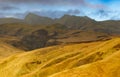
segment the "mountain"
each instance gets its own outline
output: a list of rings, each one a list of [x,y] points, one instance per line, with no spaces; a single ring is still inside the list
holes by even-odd
[[[0,18],[0,24],[4,24],[17,23],[24,23],[32,25],[49,25],[53,24],[54,20],[53,22],[53,19],[46,17],[40,16],[32,13],[28,13],[25,17],[24,19],[10,18]]]
[[[107,21],[100,21],[102,22],[96,21],[95,20],[88,18],[90,17],[83,16],[85,17],[74,16],[68,15],[64,15],[64,16],[57,20],[56,19],[56,23],[59,23],[65,25],[70,29],[74,29],[86,31],[92,31],[105,33],[110,34],[120,34],[120,29],[119,31],[120,27],[120,21],[115,21],[111,20]]]
[[[115,21],[111,20],[107,21],[103,21],[99,22],[89,18],[85,16],[85,17],[74,16],[70,15],[65,15],[62,17],[58,19],[53,19],[46,17],[40,16],[30,13],[25,17],[25,19],[24,20],[20,20],[16,21],[18,19],[13,19],[9,18],[1,19],[2,20],[7,21],[5,22],[0,24],[0,77],[120,77],[119,72],[120,74],[120,55],[120,21]],[[9,23],[7,20],[9,19]]]
[[[41,16],[31,13],[27,14],[27,15],[24,20],[25,22],[30,24],[33,25],[49,25],[53,24],[53,19],[46,17]]]
[[[21,23],[23,24],[35,26],[51,26],[55,24],[63,26],[66,28],[68,28],[70,30],[75,30],[90,31],[97,31],[110,34],[119,34],[120,32],[120,21],[112,21],[114,20],[103,21],[99,22],[89,18],[90,17],[82,16],[84,17],[69,15],[65,15],[62,17],[57,19],[53,19],[46,17],[40,16],[32,13],[28,13],[30,14],[27,14],[24,20],[20,19],[22,20],[18,19],[12,18],[1,18],[0,20],[0,24],[11,24],[9,23],[21,24]]]
[[[32,50],[38,48],[50,46],[55,45],[67,44],[76,43],[91,42],[103,40],[107,40],[113,38],[111,37],[116,37],[120,36],[120,21],[115,21],[111,20],[107,21],[98,22],[85,16],[83,17],[69,15],[65,15],[62,17],[58,19],[54,19],[54,20],[47,17],[44,17],[36,15],[32,13],[29,13],[23,21],[26,23],[11,23],[1,24],[0,27],[0,35],[3,35],[14,36],[20,39],[19,41],[11,41],[8,43],[18,48],[20,48],[26,50]],[[47,32],[47,35],[38,34],[37,36],[33,33],[35,32],[42,31],[40,30]],[[48,22],[50,21],[51,23]],[[32,43],[34,44],[31,44]]]
[[[70,15],[65,15],[59,19],[56,20],[56,23],[59,23],[65,25],[69,28],[74,29],[81,29],[85,27],[86,26],[94,25],[95,22],[96,24],[96,21],[92,19],[90,19],[90,18],[86,16],[82,17],[76,16],[72,15],[74,16]]]

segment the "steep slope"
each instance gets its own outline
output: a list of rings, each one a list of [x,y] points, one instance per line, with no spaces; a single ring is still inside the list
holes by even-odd
[[[120,50],[105,59],[104,60],[89,64],[85,65],[72,69],[63,71],[63,72],[58,73],[48,77],[120,77],[120,73],[119,75],[120,71],[120,61],[119,63],[120,59]]]
[[[69,71],[71,72],[72,70],[75,71],[76,73],[76,70],[72,68],[76,68],[78,70],[83,70],[87,69],[89,66],[93,65],[93,67],[89,67],[92,69],[94,66],[94,62],[99,62],[100,60],[100,64],[103,60],[103,64],[109,65],[109,62],[118,62],[119,61],[119,57],[114,57],[114,54],[118,54],[120,49],[120,38],[116,38],[111,40],[106,41],[102,41],[89,43],[73,44],[69,45],[63,45],[50,47],[44,48],[39,49],[31,51],[32,52],[26,52],[16,55],[14,55],[5,59],[0,62],[0,76],[3,77],[45,77],[49,76],[62,77],[69,77],[74,75],[74,72],[73,73],[72,75],[69,75]],[[111,68],[112,67],[105,68],[105,71],[106,73],[108,68],[108,72],[112,69],[114,69],[118,68],[119,63],[112,64],[113,67]],[[110,59],[113,57],[113,59],[112,60],[108,60],[107,61],[107,57],[109,59],[110,55],[111,57]],[[66,74],[66,76],[63,71],[66,70],[67,70],[67,72],[65,71]],[[98,77],[93,75],[90,77]],[[116,73],[112,72],[111,74],[116,74]],[[120,73],[119,72],[119,69],[118,72],[116,69],[116,72]],[[104,77],[102,74],[101,75],[101,77]],[[95,63],[99,65],[99,63]],[[85,68],[85,69],[83,68],[84,66]],[[112,75],[110,76],[113,77]],[[115,76],[118,77],[120,76]],[[104,62],[105,60],[105,64]],[[115,65],[117,64],[117,66]],[[99,69],[101,68],[97,68]],[[72,69],[70,70],[68,69]],[[86,71],[82,71],[84,72]],[[107,77],[109,77],[108,75]],[[115,61],[112,61],[113,60]],[[86,65],[87,64],[89,65]]]

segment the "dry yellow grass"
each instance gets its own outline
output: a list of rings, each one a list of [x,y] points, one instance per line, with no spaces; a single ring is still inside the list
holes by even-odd
[[[89,64],[85,65],[75,68],[67,70],[66,70],[62,72],[57,73],[50,76],[48,77],[120,77],[120,51],[117,52],[113,54],[113,55],[108,57],[105,59],[104,60]]]
[[[7,57],[11,55],[19,53],[24,52],[24,51],[16,48],[4,42],[1,42],[0,40],[0,59]]]
[[[54,77],[114,77],[114,73],[115,75],[115,77],[120,77],[118,76],[120,75],[116,76],[116,72],[119,73],[120,73],[119,68],[120,63],[118,62],[120,58],[119,59],[120,47],[120,38],[116,38],[111,40],[98,42],[86,43],[77,44],[67,45],[56,46],[38,49],[28,52],[24,52],[19,54],[8,57],[0,62],[0,77],[49,77],[47,76]],[[113,69],[115,71],[110,71]],[[117,63],[114,63],[115,62]]]

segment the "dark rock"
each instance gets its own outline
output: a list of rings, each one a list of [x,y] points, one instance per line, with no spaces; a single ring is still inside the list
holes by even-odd
[[[27,48],[29,49],[27,50],[31,50],[35,49],[45,47],[46,44],[49,39],[48,32],[46,30],[42,29],[35,31],[30,35],[24,36],[21,41],[22,41],[24,46]]]

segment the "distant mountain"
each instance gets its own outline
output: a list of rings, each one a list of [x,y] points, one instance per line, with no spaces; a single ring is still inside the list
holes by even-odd
[[[54,22],[53,24],[54,20],[50,18],[37,15],[32,13],[28,13],[25,17],[24,19],[10,18],[0,18],[0,24],[4,24],[17,23],[25,23],[31,25],[49,25],[54,24]]]
[[[59,19],[56,20],[56,23],[64,24],[65,25],[69,28],[76,29],[80,29],[86,27],[84,26],[89,26],[94,24],[96,21],[92,19],[90,19],[90,18],[85,16],[83,17],[75,16],[69,15],[65,15]]]
[[[31,13],[27,14],[26,17],[22,20],[23,19],[9,18],[0,18],[0,24],[4,24],[17,23],[22,23],[31,25],[35,26],[39,25],[42,26],[46,26],[50,25],[59,24],[66,26],[68,29],[87,30],[103,31],[111,31],[108,33],[113,32],[119,33],[120,31],[119,32],[120,26],[120,21],[116,21],[112,20],[104,21],[99,22],[92,19],[86,16],[81,16],[83,17],[79,16],[69,15],[64,15],[63,17],[56,19],[52,19],[48,17],[41,16]]]
[[[5,24],[5,23],[0,25],[0,35],[4,35],[13,36],[20,38],[20,41],[18,42],[9,42],[13,45],[17,47],[21,47],[22,46],[27,47],[24,49],[28,50],[35,49],[40,47],[44,47],[53,45],[66,44],[73,43],[90,42],[96,41],[109,39],[112,37],[116,36],[120,36],[120,21],[112,21],[114,20],[104,21],[98,22],[85,16],[83,17],[67,15],[65,15],[62,17],[58,19],[53,19],[46,17],[36,15],[32,13],[29,13],[25,18],[24,20],[19,20],[19,18],[17,23],[15,23],[15,21],[18,19],[14,19],[14,24],[12,21],[13,19],[8,18],[8,19],[4,19],[4,21],[9,19],[10,21],[9,22]],[[37,35],[33,33],[37,31],[42,31],[40,30],[44,30],[49,34],[45,35],[39,34],[36,36]],[[33,44],[30,43],[34,43],[34,47]],[[23,22],[25,23],[20,23]],[[44,37],[44,42],[43,40]],[[42,45],[44,46],[41,46]]]
[[[31,13],[30,13],[25,17],[24,21],[29,24],[34,25],[49,25],[53,24],[53,19],[46,17],[41,16]]]

